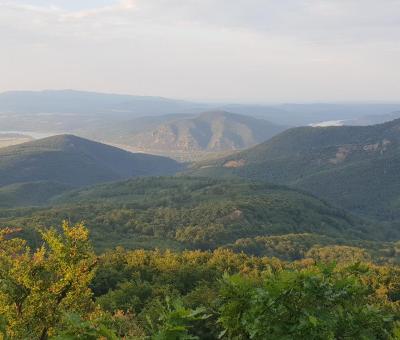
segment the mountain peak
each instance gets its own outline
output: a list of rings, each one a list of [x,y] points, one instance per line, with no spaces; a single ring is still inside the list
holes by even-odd
[[[268,139],[281,131],[285,128],[273,124],[265,120],[259,119],[249,116],[236,114],[222,110],[214,110],[201,113],[194,117],[179,119],[164,123],[129,138],[129,145],[154,153],[171,152],[178,152],[188,153],[199,152],[203,153],[220,152],[228,152],[253,146]]]
[[[67,185],[80,186],[139,176],[164,175],[169,175],[173,174],[181,169],[181,165],[169,158],[144,154],[134,154],[115,147],[75,136],[66,134],[49,137],[31,142],[0,149],[0,185],[46,180],[56,181]]]
[[[203,117],[210,117],[227,116],[241,116],[237,114],[236,114],[223,110],[210,110],[212,111],[207,111],[200,113],[198,117],[200,118]]]
[[[65,150],[69,149],[78,148],[85,145],[91,145],[89,144],[95,145],[95,144],[107,146],[103,144],[92,141],[75,135],[69,134],[63,134],[51,136],[31,142],[25,144],[34,146],[57,150]],[[19,146],[15,146],[16,149]]]

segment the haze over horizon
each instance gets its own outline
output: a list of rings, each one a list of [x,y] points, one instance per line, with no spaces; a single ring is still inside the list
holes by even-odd
[[[329,1],[325,0],[282,1],[242,0],[233,1],[219,0],[187,1],[137,0],[90,0],[86,1],[68,0],[0,0],[0,37],[4,51],[0,56],[0,92],[10,90],[72,89],[154,96],[201,101],[276,103],[281,102],[314,102],[383,101],[398,102],[399,93],[397,65],[400,57],[400,43],[399,0],[387,0],[384,5],[376,0]]]

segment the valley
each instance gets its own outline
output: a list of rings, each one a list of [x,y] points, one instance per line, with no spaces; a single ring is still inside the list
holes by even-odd
[[[264,121],[219,111],[193,116],[157,116],[141,120],[152,132],[139,133],[138,140],[150,149],[152,137],[167,126],[178,134],[172,139],[157,136],[158,146],[181,150],[191,155],[195,162],[180,163],[167,157],[145,154],[147,148],[135,153],[72,135],[58,135],[0,149],[0,207],[2,223],[13,226],[24,225],[29,229],[28,234],[35,235],[37,228],[49,227],[66,218],[74,222],[84,221],[89,225],[96,249],[105,249],[123,244],[128,248],[214,249],[222,247],[250,252],[254,248],[257,254],[269,254],[270,250],[263,248],[271,237],[288,237],[296,248],[303,249],[301,244],[337,244],[372,247],[374,253],[389,246],[391,242],[399,238],[398,194],[397,161],[400,125],[398,120],[372,126],[308,127],[291,128],[279,133],[279,128]],[[214,135],[204,135],[191,129],[208,124]],[[187,144],[189,131],[200,140]],[[240,125],[252,122],[253,134]],[[244,148],[249,145],[249,149],[224,151],[219,148]],[[252,147],[258,138],[267,141]],[[268,139],[269,129],[278,134]],[[234,137],[233,130],[224,129],[233,129],[243,137]],[[293,241],[297,234],[301,242]],[[209,216],[209,221],[199,216]],[[199,161],[200,155],[206,159]]]
[[[47,327],[42,315],[57,315],[49,326],[56,334],[96,334],[94,339],[147,339],[155,334],[164,334],[159,339],[186,339],[183,334],[191,334],[193,339],[217,339],[222,331],[232,340],[236,331],[230,322],[246,312],[269,318],[265,325],[279,325],[279,339],[286,333],[303,339],[302,331],[287,329],[280,315],[288,312],[295,326],[304,323],[299,315],[306,310],[317,319],[322,312],[330,320],[342,323],[341,309],[365,321],[367,312],[371,322],[357,329],[358,334],[396,330],[393,320],[398,317],[398,268],[400,261],[399,168],[400,122],[397,118],[380,124],[359,126],[323,124],[294,127],[269,121],[263,118],[221,110],[161,114],[133,117],[122,109],[113,120],[105,110],[100,116],[89,113],[93,106],[78,108],[68,104],[67,108],[78,112],[44,115],[33,112],[18,118],[18,110],[12,115],[16,121],[35,121],[37,128],[24,133],[24,124],[17,130],[10,120],[0,139],[0,201],[0,278],[5,277],[10,291],[24,287],[28,293],[10,294],[0,287],[0,298],[6,299],[4,306],[12,305],[15,298],[33,299],[45,307],[36,318],[24,313],[17,316],[0,306],[0,315],[8,315],[7,331],[14,334],[41,333]],[[179,337],[165,337],[169,317],[179,314]],[[272,294],[288,299],[287,304],[269,300],[270,311],[266,315],[264,298]],[[324,324],[342,335],[361,324],[352,320],[344,329]],[[300,293],[309,304],[292,311]],[[27,312],[35,311],[38,304],[23,300]],[[51,296],[73,304],[62,308]],[[66,297],[55,288],[60,286],[71,294]],[[269,327],[258,339],[263,339],[272,331]],[[145,108],[155,99],[143,98]],[[52,108],[38,103],[37,111]],[[244,328],[240,332],[248,339],[249,330]],[[174,108],[188,103],[168,103]],[[378,116],[384,122],[392,114]],[[322,298],[328,307],[318,308]],[[239,112],[244,107],[228,105]],[[85,124],[78,126],[76,116]],[[75,316],[76,306],[83,306]],[[302,107],[285,106],[297,110]]]

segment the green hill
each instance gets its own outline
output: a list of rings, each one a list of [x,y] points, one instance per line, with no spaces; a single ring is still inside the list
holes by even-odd
[[[400,179],[398,175],[400,170],[400,120],[395,120],[384,124],[370,126],[316,127],[306,127],[291,129],[284,132],[262,144],[231,156],[214,161],[195,165],[190,172],[196,175],[219,176],[235,176],[268,181],[274,183],[289,185],[306,190],[337,205],[351,210],[355,212],[386,219],[400,218]]]
[[[263,183],[254,183],[242,181],[184,177],[160,177],[156,178],[143,178],[99,185],[69,192],[54,199],[51,207],[0,210],[0,225],[25,227],[29,229],[33,227],[58,225],[60,220],[66,219],[74,222],[85,221],[90,230],[97,249],[104,249],[119,245],[131,248],[170,248],[174,249],[191,248],[211,249],[221,246],[229,246],[241,239],[262,236],[309,233],[328,236],[335,239],[352,240],[396,238],[398,235],[379,225],[368,223],[328,204],[310,195],[294,189]]]
[[[18,183],[45,181],[51,181],[74,186],[82,186],[139,176],[164,175],[172,174],[181,169],[181,165],[168,158],[143,154],[133,154],[120,149],[71,135],[61,135],[0,149],[0,186]]]

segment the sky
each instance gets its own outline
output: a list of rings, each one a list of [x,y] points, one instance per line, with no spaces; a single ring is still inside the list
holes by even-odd
[[[334,101],[400,101],[400,0],[52,0],[0,0],[0,91],[17,90],[73,89],[143,95],[152,95],[202,101],[252,102],[256,103]]]

